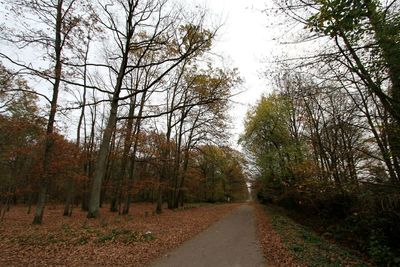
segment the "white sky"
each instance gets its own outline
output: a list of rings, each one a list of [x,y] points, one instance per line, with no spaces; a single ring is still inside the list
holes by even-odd
[[[237,0],[198,0],[202,6],[206,6],[223,25],[216,39],[214,51],[224,57],[226,62],[232,67],[237,67],[241,76],[244,80],[243,87],[244,92],[234,98],[234,102],[239,102],[232,107],[231,114],[234,125],[233,134],[231,139],[232,145],[236,144],[239,135],[243,130],[243,121],[247,110],[252,105],[260,98],[261,94],[268,92],[269,90],[266,80],[259,75],[266,67],[266,61],[272,61],[272,57],[279,48],[277,43],[273,40],[274,34],[268,26],[268,16],[260,11],[266,8],[268,0],[253,0],[249,1]]]

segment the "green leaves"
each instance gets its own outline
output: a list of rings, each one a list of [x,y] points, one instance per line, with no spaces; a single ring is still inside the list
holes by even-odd
[[[243,169],[245,161],[244,163],[243,155],[239,152],[227,147],[220,147],[212,145],[201,147],[201,152],[195,161],[197,161],[202,174],[199,178],[205,183],[201,186],[199,192],[203,187],[205,198],[203,201],[215,202],[245,200],[248,196],[246,181],[246,176]]]
[[[248,112],[245,124],[245,131],[240,138],[240,142],[252,155],[256,160],[258,167],[261,168],[261,174],[265,180],[270,185],[277,186],[288,185],[295,179],[293,171],[296,169],[297,162],[300,157],[297,155],[300,150],[300,143],[290,134],[290,117],[293,110],[290,103],[286,97],[282,95],[273,94],[268,97],[262,97],[255,107]]]
[[[362,34],[364,30],[364,23],[367,18],[367,14],[366,1],[350,0],[319,0],[320,8],[319,11],[308,19],[308,27],[313,31],[319,32],[329,36],[334,37],[343,33],[352,33],[354,38],[355,38]]]

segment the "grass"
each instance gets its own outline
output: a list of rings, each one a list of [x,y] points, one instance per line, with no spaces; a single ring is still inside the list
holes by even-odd
[[[351,251],[330,242],[325,239],[306,227],[295,222],[285,215],[285,211],[281,208],[273,206],[266,206],[266,212],[270,215],[273,228],[282,238],[285,245],[293,255],[296,261],[304,264],[307,266],[326,266],[330,267],[343,266],[371,266],[369,263]]]
[[[145,232],[134,231],[123,228],[101,229],[103,228],[98,229],[85,225],[79,229],[74,229],[64,223],[59,231],[43,234],[44,233],[30,232],[24,233],[11,239],[10,242],[16,244],[32,246],[46,246],[52,244],[67,243],[77,245],[84,245],[90,242],[97,244],[102,244],[108,242],[119,242],[123,244],[130,244],[136,242],[144,242],[154,240],[155,238],[154,234],[150,232]]]
[[[97,243],[101,243],[117,241],[121,242],[125,244],[130,244],[134,242],[141,242],[150,241],[155,239],[154,235],[150,232],[144,233],[139,232],[126,229],[122,229],[114,228],[116,229],[111,229],[111,230],[98,236],[96,240],[94,241]]]

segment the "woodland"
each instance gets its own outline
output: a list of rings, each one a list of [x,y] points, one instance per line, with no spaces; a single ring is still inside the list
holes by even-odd
[[[380,266],[400,266],[400,59],[400,4],[395,0],[274,0],[274,6],[265,10],[265,20],[277,18],[294,33],[279,41],[299,45],[300,56],[279,56],[266,75],[273,76],[274,82],[266,85],[273,93],[265,94],[248,111],[239,140],[242,151],[229,147],[230,111],[233,96],[238,93],[243,82],[238,69],[226,66],[212,50],[220,26],[211,24],[206,10],[197,7],[179,5],[169,0],[15,0],[0,2],[3,18],[0,29],[0,220],[5,222],[14,209],[25,210],[36,230],[46,225],[46,217],[53,224],[59,224],[67,218],[83,220],[82,211],[89,222],[114,216],[136,216],[143,211],[147,220],[156,222],[162,213],[184,209],[193,203],[241,202],[248,198],[248,182],[255,199],[264,204],[283,207],[294,220],[310,227],[323,237],[358,251]],[[216,205],[204,219],[209,223],[231,208]],[[47,214],[52,206],[61,207],[59,215]],[[201,215],[190,211],[181,215],[201,219]],[[110,232],[121,237],[126,232]],[[192,229],[199,229],[197,220]]]
[[[273,93],[262,96],[248,113],[245,125],[245,130],[240,139],[241,143],[252,157],[257,175],[253,185],[256,189],[258,198],[263,202],[276,204],[290,210],[293,218],[311,227],[326,238],[333,239],[367,254],[380,266],[399,266],[400,262],[400,193],[400,123],[400,17],[398,1],[364,0],[360,1],[342,0],[319,1],[315,0],[275,0],[276,7],[268,12],[269,16],[283,15],[288,25],[297,25],[298,33],[290,41],[312,47],[313,51],[309,51],[296,58],[279,59],[280,68],[275,77],[276,85]]]
[[[71,0],[67,1],[11,1],[2,3],[6,15],[2,30],[2,41],[8,45],[8,50],[2,50],[0,56],[12,69],[3,64],[0,69],[1,93],[1,217],[5,216],[11,205],[22,203],[28,206],[28,214],[34,208],[33,224],[42,224],[46,203],[64,203],[64,216],[71,216],[75,205],[86,211],[88,219],[100,217],[99,208],[105,203],[110,204],[110,211],[128,215],[132,201],[156,202],[156,212],[161,214],[164,201],[171,210],[180,207],[186,202],[216,202],[242,200],[247,194],[243,154],[224,145],[229,99],[241,81],[236,70],[217,66],[209,54],[217,28],[204,27],[205,16],[204,12],[184,13],[182,7],[176,7],[167,1],[101,1],[97,2]],[[50,95],[42,88],[49,88]]]

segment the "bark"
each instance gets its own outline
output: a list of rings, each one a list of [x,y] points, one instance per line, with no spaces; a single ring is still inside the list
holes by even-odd
[[[141,125],[142,121],[141,117],[143,113],[145,101],[146,101],[147,91],[144,91],[141,100],[138,114],[138,118],[136,121],[134,132],[135,136],[133,144],[133,150],[131,154],[131,162],[127,184],[127,193],[125,198],[124,205],[122,213],[123,215],[129,214],[129,212],[132,196],[132,192],[133,185],[136,169],[136,156],[138,147],[140,131],[141,131]],[[126,161],[128,161],[128,158],[126,158]]]
[[[87,216],[89,218],[97,218],[99,215],[100,197],[102,182],[106,172],[107,161],[107,157],[109,153],[109,146],[114,130],[117,120],[117,116],[119,97],[126,68],[128,59],[129,39],[124,47],[127,49],[124,54],[119,70],[117,81],[114,90],[114,92],[111,103],[110,114],[106,124],[106,127],[103,134],[102,140],[95,165],[95,174],[93,178],[92,187],[89,204],[89,210]]]
[[[124,143],[123,154],[121,160],[121,166],[117,175],[114,188],[114,192],[112,198],[110,209],[113,213],[118,211],[118,207],[121,200],[122,181],[123,181],[126,174],[126,170],[128,161],[128,157],[132,144],[133,117],[135,108],[136,97],[131,99],[128,116],[130,117],[127,122],[127,127],[126,127]]]
[[[51,161],[51,156],[53,148],[53,137],[55,117],[57,110],[57,104],[60,84],[61,78],[62,67],[61,56],[62,47],[61,32],[63,16],[62,13],[62,9],[63,1],[59,0],[57,5],[56,24],[55,41],[54,45],[55,51],[55,70],[54,68],[55,79],[53,87],[53,93],[51,102],[49,118],[48,120],[46,134],[45,147],[43,163],[43,173],[40,180],[40,186],[37,204],[34,217],[33,224],[41,224],[42,222],[46,199],[47,192],[50,180],[49,173],[49,169]]]
[[[64,206],[64,209],[63,216],[70,216],[72,215],[73,203],[75,186],[74,185],[74,180],[71,178],[70,178],[67,183],[68,183],[67,188],[67,195],[66,202]]]
[[[180,176],[179,187],[178,185],[174,207],[177,208],[179,207],[179,203],[182,207],[183,206],[184,200],[184,194],[183,190],[185,179],[189,164],[189,154],[192,143],[193,136],[194,134],[194,130],[196,129],[197,123],[200,117],[201,112],[199,111],[194,121],[193,122],[192,127],[189,134],[185,149],[182,172]]]
[[[84,57],[84,62],[83,83],[82,106],[81,111],[78,122],[77,128],[76,145],[77,149],[77,153],[76,157],[79,157],[80,150],[81,130],[82,125],[84,121],[85,115],[86,100],[87,88],[87,63],[89,51],[90,43],[90,38],[88,38],[85,52]],[[75,180],[71,177],[68,184],[67,188],[68,192],[63,215],[66,216],[71,216],[72,214],[74,197],[75,185]],[[86,139],[86,130],[85,132],[85,141]]]

